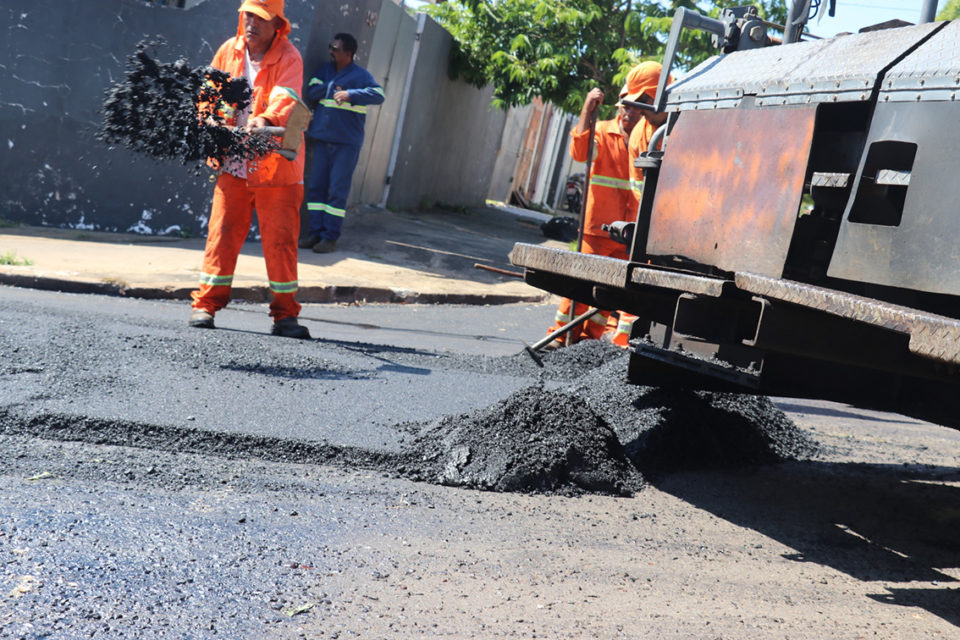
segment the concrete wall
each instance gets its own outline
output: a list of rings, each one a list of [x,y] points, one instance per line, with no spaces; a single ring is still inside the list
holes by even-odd
[[[208,0],[186,9],[153,5],[137,0],[86,0],[77,3],[60,0],[3,0],[0,11],[5,33],[0,46],[0,174],[4,176],[0,192],[0,218],[38,225],[151,233],[182,230],[197,234],[206,223],[211,187],[206,175],[175,165],[158,163],[121,149],[110,150],[94,138],[100,123],[99,109],[108,87],[123,77],[125,61],[141,40],[162,36],[169,43],[157,49],[157,58],[171,62],[182,56],[194,65],[208,65],[217,47],[236,32],[239,0]],[[286,0],[287,13],[294,27],[290,40],[302,51],[309,39],[308,27],[314,13],[313,0]]]
[[[378,204],[382,201],[385,189],[387,169],[394,138],[398,125],[401,105],[416,34],[416,20],[391,0],[383,0],[378,19],[376,32],[370,48],[367,68],[385,90],[385,102],[378,107],[367,109],[366,136],[354,177],[350,200],[351,204],[360,202]]]
[[[491,108],[492,88],[477,89],[463,82],[450,80],[447,71],[452,37],[429,17],[426,22],[415,72],[412,80],[411,97],[405,116],[398,160],[392,181],[388,207],[405,208],[418,205],[424,198],[450,204],[480,204],[486,199],[506,117],[505,112]]]

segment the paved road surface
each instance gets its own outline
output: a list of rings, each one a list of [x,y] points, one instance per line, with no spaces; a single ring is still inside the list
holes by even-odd
[[[470,307],[306,307],[305,322],[320,341],[302,342],[269,337],[264,309],[255,305],[220,314],[218,332],[188,330],[184,305],[0,288],[0,527],[0,638],[501,638],[952,638],[960,634],[960,471],[960,433],[895,416],[824,403],[782,401],[783,406],[825,450],[814,461],[740,470],[683,472],[657,477],[633,498],[499,494],[410,482],[367,463],[357,452],[389,452],[397,446],[395,420],[486,405],[537,378],[537,367],[505,356],[519,350],[514,338],[535,340],[554,311],[549,306]],[[344,457],[323,463],[283,461],[281,442],[328,443]],[[219,431],[210,439],[178,437],[177,433]],[[226,442],[244,432],[265,438]]]

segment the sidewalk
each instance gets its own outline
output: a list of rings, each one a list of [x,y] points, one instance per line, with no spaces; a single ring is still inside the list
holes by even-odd
[[[519,279],[474,268],[477,263],[517,272],[509,263],[507,255],[516,241],[563,248],[564,244],[545,238],[538,228],[545,214],[508,207],[495,206],[465,210],[435,210],[423,212],[394,212],[368,207],[349,210],[336,253],[318,254],[300,249],[298,300],[306,303],[329,302],[380,302],[492,304],[545,301],[549,295]],[[0,264],[0,284],[70,292],[99,293],[142,298],[189,299],[189,292],[196,287],[202,262],[204,239],[32,227],[0,227],[0,255],[31,262],[21,266]],[[260,243],[248,240],[238,260],[232,293],[234,298],[258,303],[271,300]]]

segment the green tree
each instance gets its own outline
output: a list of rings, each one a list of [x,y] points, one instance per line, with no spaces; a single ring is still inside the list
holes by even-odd
[[[478,87],[491,83],[494,87],[494,105],[503,108],[527,104],[537,95],[571,113],[578,113],[588,90],[598,86],[604,90],[607,105],[613,104],[629,69],[641,60],[661,60],[674,13],[679,6],[716,16],[724,7],[741,6],[745,2],[734,0],[545,0],[449,0],[428,8],[429,13],[452,34],[457,45],[451,55],[450,75],[462,78]],[[686,30],[676,62],[680,68],[690,68],[714,53],[709,34]],[[758,7],[762,16],[782,24],[786,11],[783,0],[760,0]]]
[[[943,8],[936,17],[937,20],[951,20],[960,18],[960,0],[948,0],[947,4]]]

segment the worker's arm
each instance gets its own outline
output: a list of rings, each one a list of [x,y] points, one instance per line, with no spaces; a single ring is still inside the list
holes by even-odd
[[[347,89],[344,93],[348,94],[346,101],[358,106],[378,105],[384,102],[385,98],[384,92],[382,88],[369,73],[366,72],[362,87]]]
[[[583,106],[578,123],[570,132],[570,139],[569,152],[573,160],[579,162],[585,162],[587,158],[590,134],[590,122],[592,113],[603,102],[603,91],[596,87],[588,93]]]
[[[268,124],[263,126],[286,126],[290,114],[299,100],[299,93],[298,88],[302,85],[303,69],[302,62],[299,55],[284,55],[280,62],[275,85],[271,88],[266,108],[251,119],[251,124],[259,118],[266,120]]]
[[[327,87],[325,81],[322,79],[320,70],[312,76],[308,83],[305,95],[307,102],[312,105],[316,105],[321,100],[325,97]]]
[[[590,120],[592,115],[603,101],[604,95],[602,90],[598,88],[593,88],[587,95],[584,102],[577,125],[576,131],[582,133],[590,130]]]

